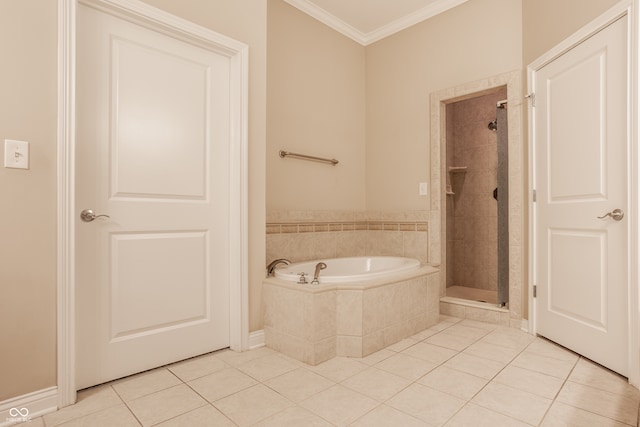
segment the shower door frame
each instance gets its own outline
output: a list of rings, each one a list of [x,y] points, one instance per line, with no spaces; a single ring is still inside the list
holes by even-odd
[[[523,191],[524,187],[522,129],[522,73],[519,69],[432,93],[430,97],[431,119],[431,147],[430,158],[432,189],[430,202],[432,219],[430,223],[430,262],[441,265],[441,296],[445,296],[446,288],[446,156],[446,105],[455,102],[488,94],[506,86],[508,107],[508,138],[509,200],[510,212],[508,220],[509,226],[509,257],[511,265],[509,271],[509,326],[528,330],[527,323],[523,319],[527,305],[523,298],[525,294],[524,283],[524,241],[524,207]]]

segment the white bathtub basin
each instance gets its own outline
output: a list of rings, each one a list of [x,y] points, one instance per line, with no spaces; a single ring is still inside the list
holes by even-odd
[[[304,272],[308,282],[312,281],[316,266],[320,262],[327,264],[326,269],[321,270],[319,277],[320,284],[329,283],[344,283],[388,277],[420,268],[420,261],[416,259],[399,257],[374,256],[358,257],[323,259],[291,264],[275,269],[275,277],[281,279],[293,282],[298,282],[300,273]]]

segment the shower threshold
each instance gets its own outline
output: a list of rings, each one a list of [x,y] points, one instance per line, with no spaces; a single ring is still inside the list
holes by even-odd
[[[447,289],[447,296],[440,297],[440,313],[465,319],[476,320],[506,326],[511,326],[509,307],[500,307],[495,303],[491,303],[468,299],[450,296]]]
[[[487,290],[461,286],[451,286],[446,288],[446,296],[449,297],[480,302],[497,305],[497,291]]]

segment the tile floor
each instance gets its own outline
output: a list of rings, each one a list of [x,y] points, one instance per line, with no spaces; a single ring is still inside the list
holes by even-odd
[[[517,330],[441,315],[441,323],[417,335],[362,359],[336,358],[314,367],[303,364],[267,348],[241,353],[225,350],[209,354],[82,391],[78,394],[78,403],[30,422],[29,427],[44,426],[190,426],[449,426],[636,426],[640,392],[627,384],[625,379],[557,345]]]

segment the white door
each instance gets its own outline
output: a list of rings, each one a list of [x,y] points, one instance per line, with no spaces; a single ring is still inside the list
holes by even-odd
[[[79,4],[77,35],[76,238],[77,388],[82,388],[200,354],[229,346],[229,253],[230,63],[227,57],[86,6]],[[86,208],[107,216],[86,223],[80,219],[80,211]]]
[[[622,17],[547,64],[535,73],[534,144],[535,170],[534,184],[537,194],[534,210],[535,220],[535,238],[536,332],[624,375],[628,373],[628,237],[628,143],[627,20]],[[607,214],[618,209],[627,216]]]

